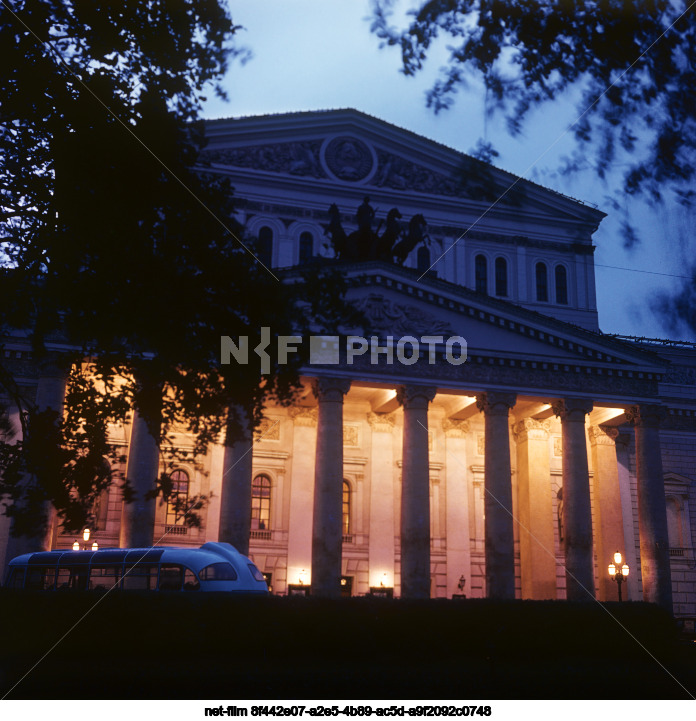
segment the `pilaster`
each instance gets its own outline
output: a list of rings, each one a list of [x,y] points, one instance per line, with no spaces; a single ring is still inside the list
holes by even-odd
[[[592,486],[595,510],[595,526],[596,534],[594,542],[598,568],[598,597],[600,601],[616,600],[616,583],[606,574],[606,568],[613,558],[613,554],[618,550],[626,557],[626,544],[623,531],[623,518],[616,449],[616,440],[619,434],[618,429],[606,426],[589,426],[588,433],[590,442],[593,468]]]
[[[554,527],[553,504],[550,478],[549,441],[550,421],[525,418],[514,425],[513,434],[517,442],[518,506],[520,542],[521,589],[523,599],[556,599],[556,574],[554,544]]]

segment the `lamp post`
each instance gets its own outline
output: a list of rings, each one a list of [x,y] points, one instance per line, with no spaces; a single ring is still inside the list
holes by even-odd
[[[83,539],[86,545],[82,546],[78,540],[73,543],[72,548],[74,551],[84,550],[88,550],[88,544],[91,533],[90,528],[85,528],[83,531]],[[95,540],[91,546],[91,551],[98,551],[98,544]]]
[[[616,582],[618,586],[618,599],[620,603],[622,600],[621,585],[627,578],[629,574],[629,566],[625,563],[622,564],[622,555],[618,550],[614,555],[614,562],[608,565],[608,570],[609,574]]]

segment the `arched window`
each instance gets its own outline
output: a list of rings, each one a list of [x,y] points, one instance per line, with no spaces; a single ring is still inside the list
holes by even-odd
[[[342,516],[342,534],[345,536],[350,535],[352,526],[351,521],[351,489],[348,481],[344,480],[343,483],[343,493]]]
[[[431,265],[431,258],[429,249],[424,246],[420,246],[417,252],[417,270],[422,273],[428,271]]]
[[[479,292],[484,293],[488,293],[487,264],[487,258],[483,255],[477,255],[475,259],[475,289]]]
[[[252,481],[251,516],[251,530],[270,530],[271,480],[267,475],[263,474],[256,475]]]
[[[567,270],[563,265],[557,265],[555,269],[556,302],[559,304],[568,304]]]
[[[185,522],[185,518],[187,510],[187,503],[189,495],[189,477],[186,471],[178,469],[171,472],[170,478],[172,485],[167,501],[166,516],[165,525],[173,525],[183,526]]]
[[[266,267],[270,268],[272,264],[273,252],[273,230],[267,226],[263,226],[259,231],[258,238],[257,257]]]
[[[548,302],[548,285],[547,268],[544,262],[538,262],[536,265],[536,297],[537,301]]]
[[[301,233],[299,241],[299,264],[306,264],[311,260],[314,254],[314,241],[312,233],[305,231]]]
[[[502,257],[498,257],[495,261],[495,290],[496,296],[507,297],[508,293],[507,263],[506,259]]]

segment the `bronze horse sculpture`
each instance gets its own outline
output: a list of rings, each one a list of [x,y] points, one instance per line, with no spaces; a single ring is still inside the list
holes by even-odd
[[[384,232],[379,236],[382,221],[375,232],[370,228],[359,229],[347,235],[342,225],[338,206],[333,202],[328,211],[329,223],[324,232],[330,239],[336,258],[341,260],[358,261],[378,260],[395,262],[402,265],[409,254],[421,242],[428,242],[429,238],[425,232],[426,222],[422,214],[415,215],[409,222],[406,235],[399,220],[402,216],[397,208],[392,208],[387,215]]]
[[[410,253],[421,243],[430,244],[430,238],[425,231],[427,224],[426,220],[422,214],[416,214],[410,219],[406,236],[393,247],[392,252],[395,263],[402,265]]]

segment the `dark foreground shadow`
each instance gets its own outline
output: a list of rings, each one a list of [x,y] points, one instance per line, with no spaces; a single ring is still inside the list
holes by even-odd
[[[3,640],[0,655],[0,696],[17,699],[120,698],[204,699],[517,699],[614,698],[618,687],[626,699],[680,699],[696,693],[696,644],[679,641],[674,620],[656,607],[643,603],[607,604],[573,604],[557,602],[459,600],[416,602],[361,598],[331,602],[302,598],[236,598],[214,594],[113,594],[103,597],[87,594],[33,594],[0,591]]]

